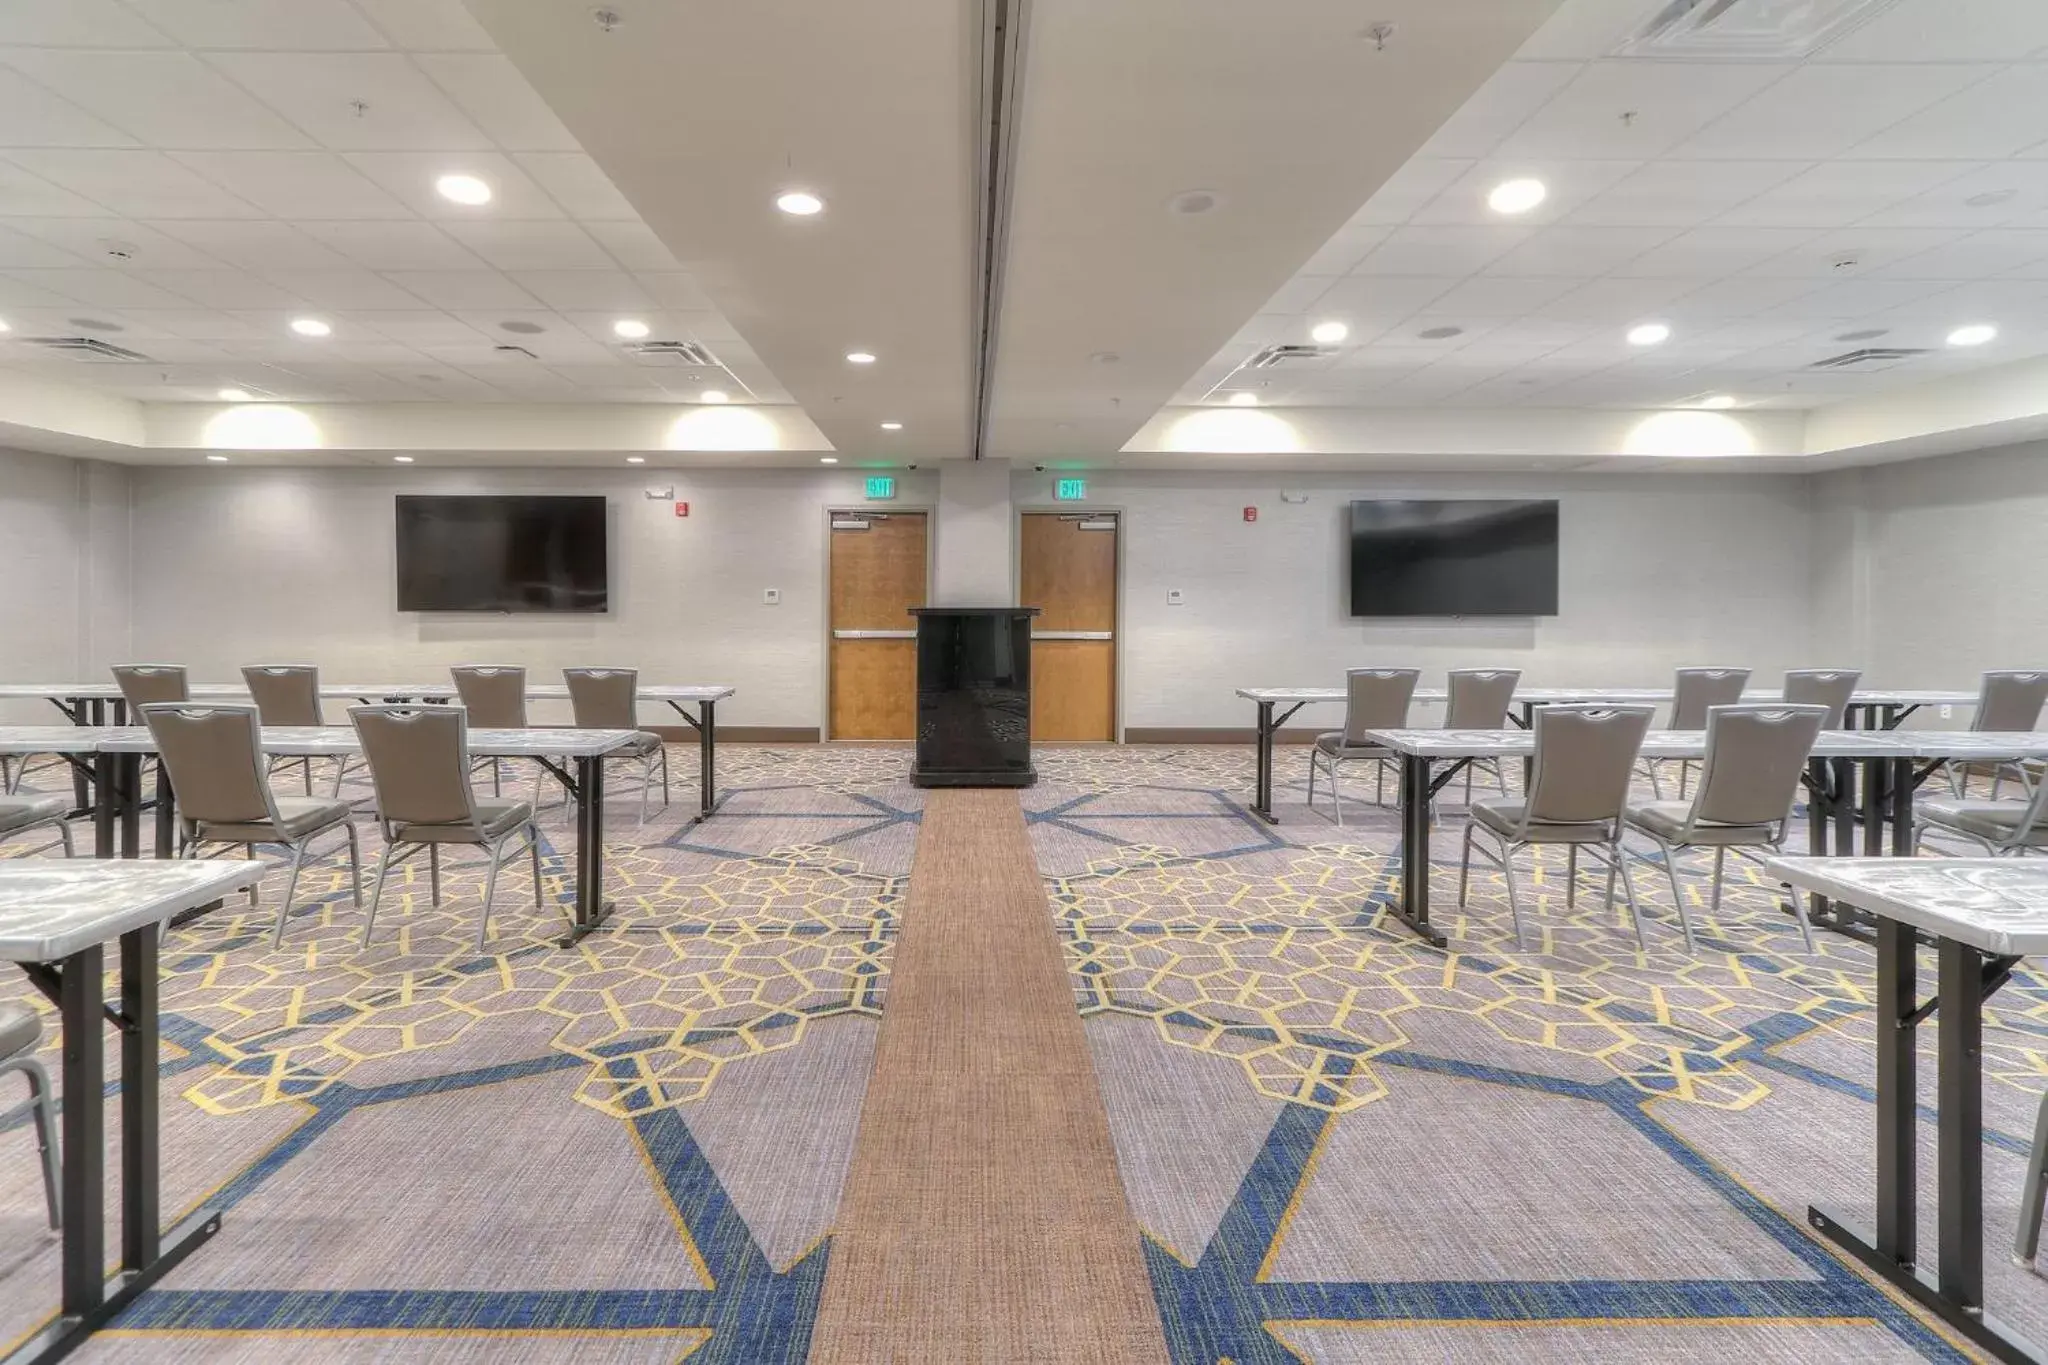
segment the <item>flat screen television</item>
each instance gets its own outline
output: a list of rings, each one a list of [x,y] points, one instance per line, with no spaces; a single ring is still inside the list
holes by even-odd
[[[399,495],[396,500],[398,610],[427,612],[594,613],[608,608],[608,576],[606,498],[599,496],[449,496]]]
[[[1349,512],[1350,615],[1357,617],[1548,616],[1558,611],[1559,504],[1553,500],[1375,500],[1351,502]]]

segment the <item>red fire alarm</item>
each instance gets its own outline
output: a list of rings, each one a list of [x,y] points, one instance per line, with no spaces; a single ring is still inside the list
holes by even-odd
[[[678,501],[674,503],[675,516],[679,518],[687,518],[690,513],[690,504],[686,501]]]
[[[1258,509],[1254,506],[1247,506],[1243,508],[1243,518],[1244,522],[1249,523],[1256,522],[1258,518]]]

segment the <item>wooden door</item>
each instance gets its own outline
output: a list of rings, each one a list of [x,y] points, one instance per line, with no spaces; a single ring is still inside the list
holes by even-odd
[[[1108,741],[1116,738],[1116,583],[1121,521],[1113,515],[1031,513],[1022,517],[1020,604],[1042,608],[1033,623],[1032,682],[1032,727],[1034,739],[1049,741]]]
[[[860,513],[834,514],[830,536],[830,736],[836,739],[908,740],[914,737],[916,712],[915,625],[907,610],[927,603],[927,519],[923,513]]]

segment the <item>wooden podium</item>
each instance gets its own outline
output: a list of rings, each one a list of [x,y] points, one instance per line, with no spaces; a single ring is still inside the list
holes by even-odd
[[[1036,607],[920,607],[909,611],[917,620],[917,728],[912,783],[917,786],[1025,787],[1036,783],[1030,757],[1030,717],[1031,620],[1040,613]]]

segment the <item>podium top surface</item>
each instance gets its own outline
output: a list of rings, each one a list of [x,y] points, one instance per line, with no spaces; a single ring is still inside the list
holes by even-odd
[[[1041,614],[1041,608],[1026,606],[924,606],[907,609],[909,614],[916,617],[933,616],[966,616],[977,615],[1036,616]]]

